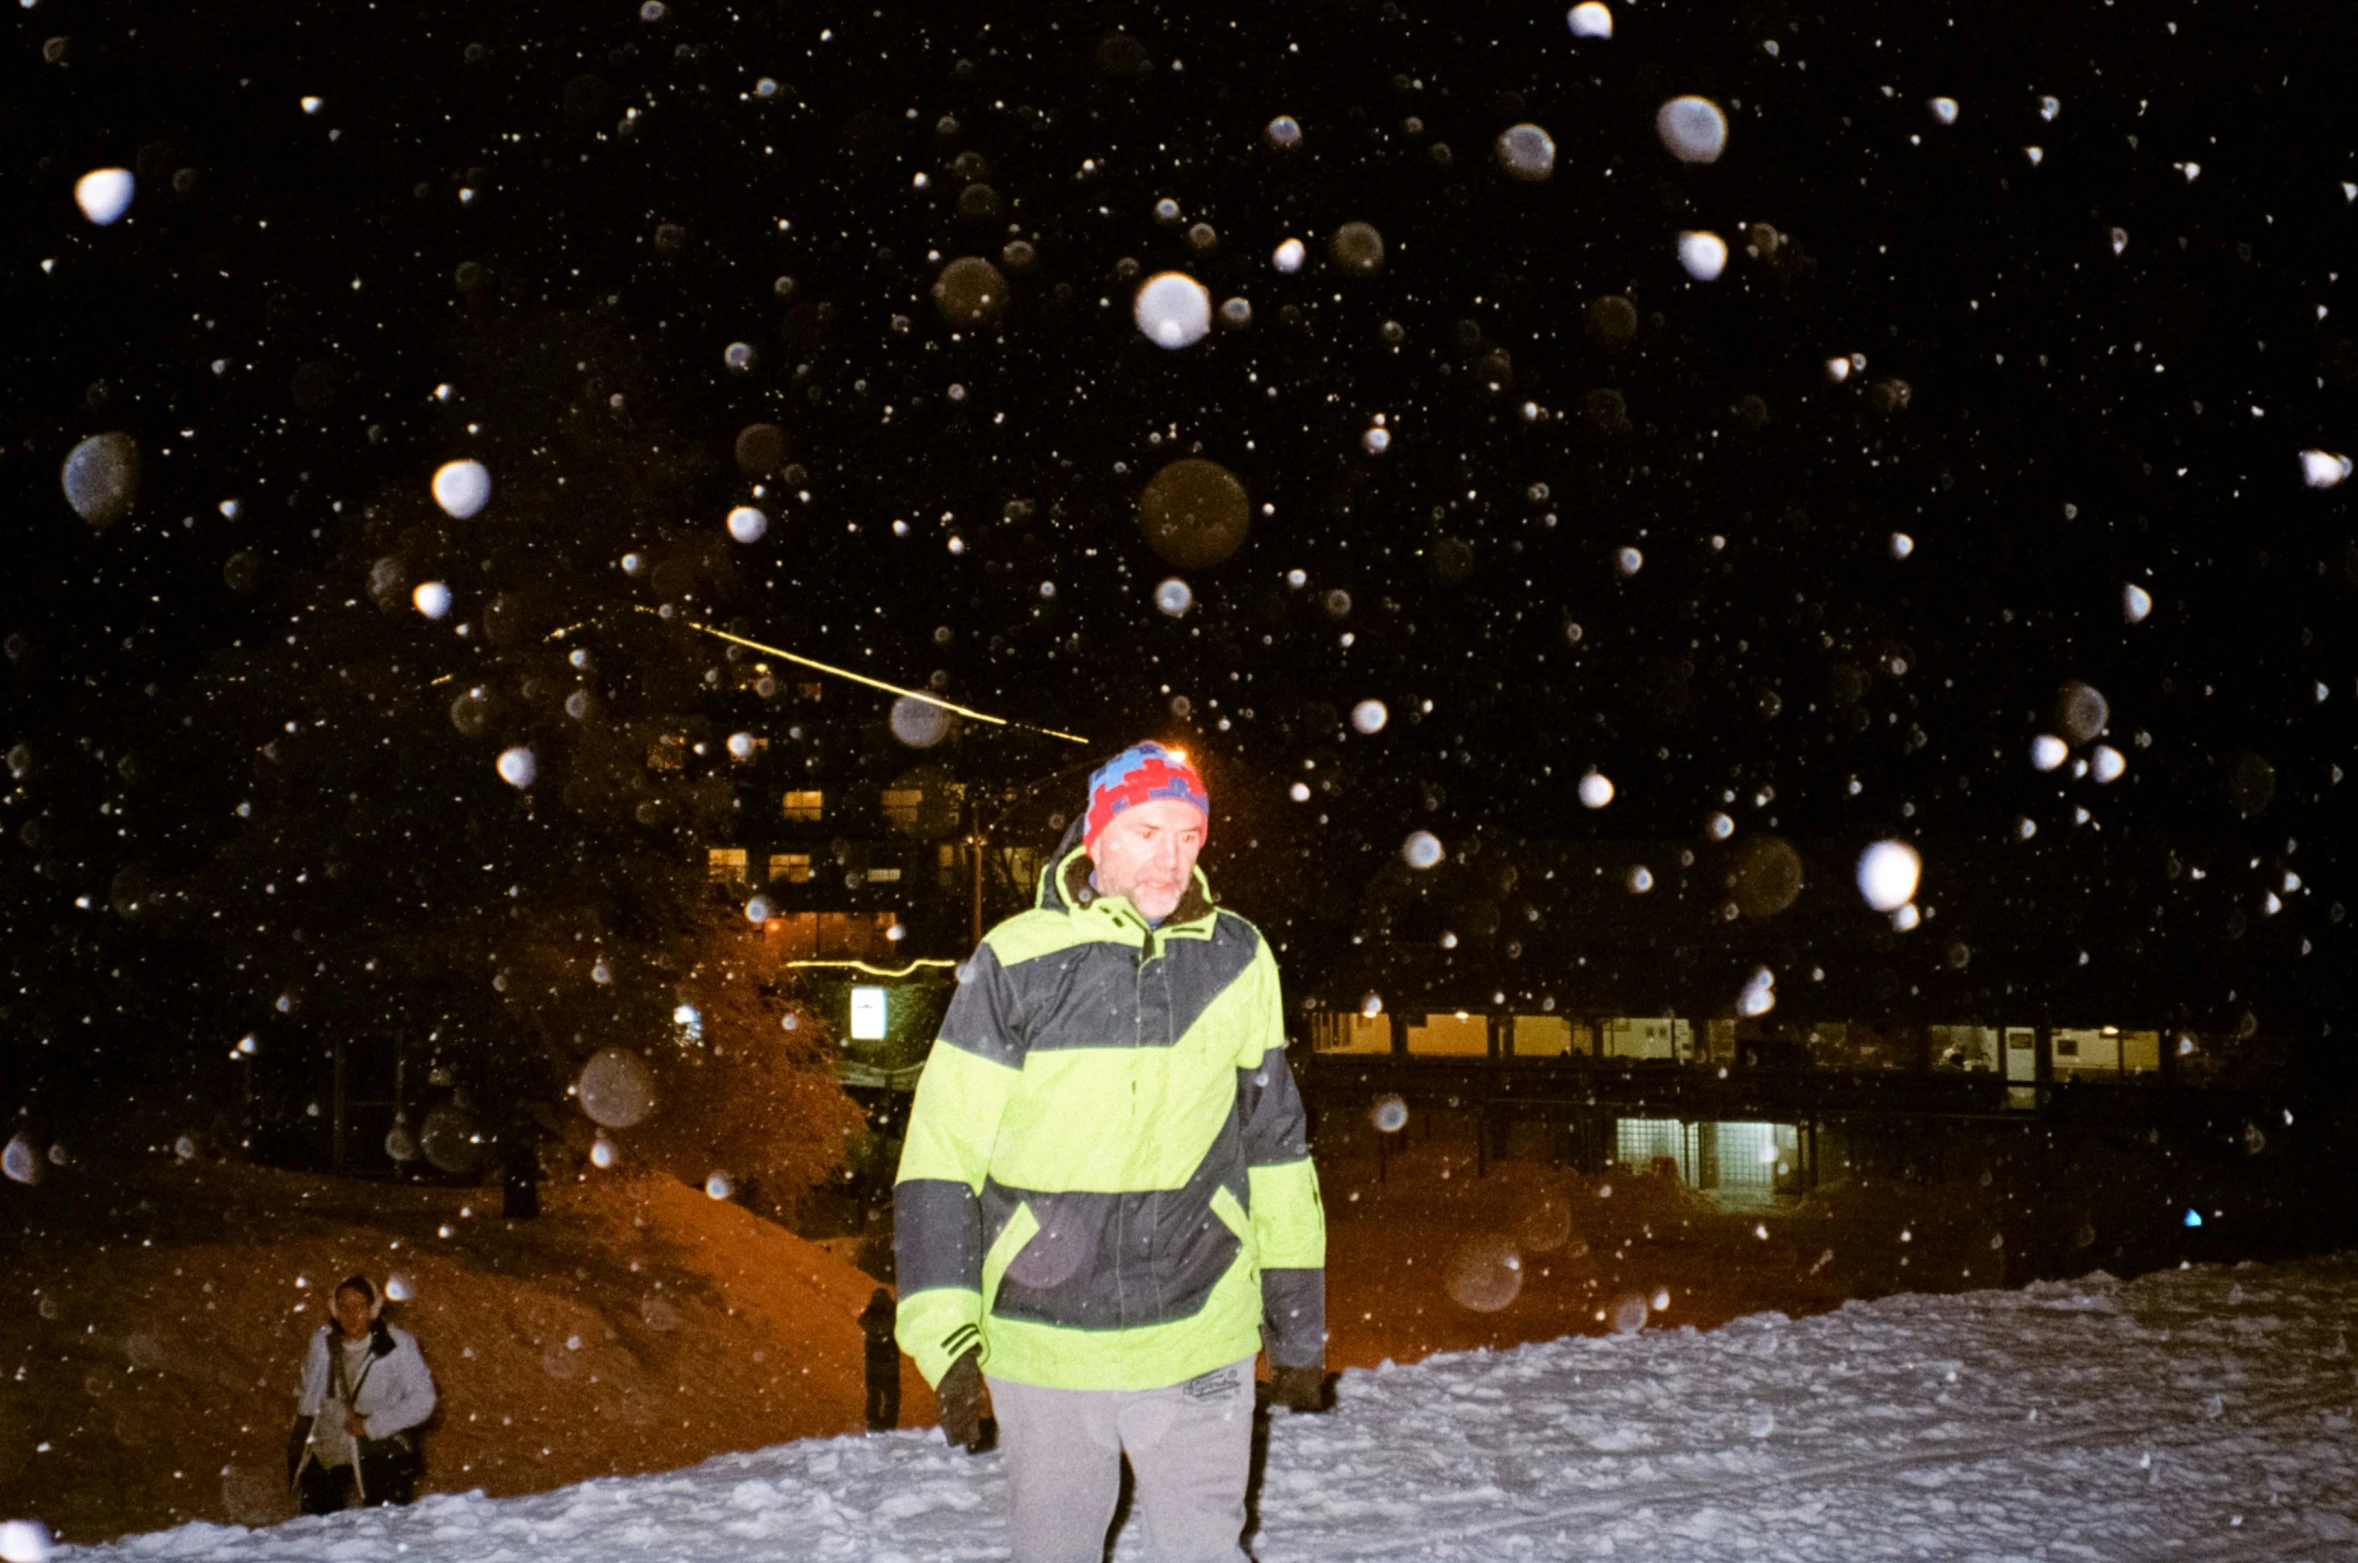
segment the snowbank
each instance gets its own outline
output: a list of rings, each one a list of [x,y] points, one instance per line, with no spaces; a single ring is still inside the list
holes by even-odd
[[[1708,1333],[1685,1328],[1435,1357],[1413,1367],[1349,1372],[1332,1415],[1277,1419],[1271,1434],[1255,1550],[1262,1563],[1383,1558],[1956,1559],[2316,1559],[2358,1557],[2358,1390],[2347,1332],[2358,1302],[2358,1255],[2283,1265],[2165,1272],[2124,1283],[2100,1274],[2012,1291],[1884,1298],[1801,1321],[1755,1314]],[[196,1525],[60,1554],[78,1563],[135,1559],[435,1562],[528,1556],[551,1563],[797,1557],[930,1563],[1005,1556],[998,1460],[950,1454],[931,1432],[791,1443],[663,1475],[602,1480],[532,1497],[435,1496],[406,1512],[353,1513],[258,1531]],[[1144,1538],[1131,1532],[1116,1557],[1142,1558]]]
[[[12,1193],[8,1306],[0,1309],[0,1519],[35,1514],[73,1542],[202,1519],[260,1526],[291,1517],[282,1461],[302,1353],[337,1279],[356,1270],[401,1281],[394,1318],[417,1335],[442,1395],[428,1438],[428,1488],[518,1495],[603,1476],[663,1471],[729,1451],[862,1427],[864,1341],[856,1320],[875,1283],[843,1259],[739,1208],[664,1177],[612,1175],[549,1181],[541,1220],[499,1221],[496,1191],[357,1183],[230,1165],[137,1163],[94,1168]],[[931,1419],[931,1395],[913,1370],[904,1373],[904,1417]]]

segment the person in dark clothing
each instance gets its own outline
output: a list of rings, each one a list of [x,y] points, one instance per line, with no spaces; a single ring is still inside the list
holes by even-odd
[[[900,1353],[895,1340],[896,1305],[890,1291],[879,1286],[859,1319],[865,1335],[866,1417],[869,1430],[877,1432],[893,1430],[898,1427],[900,1392]]]

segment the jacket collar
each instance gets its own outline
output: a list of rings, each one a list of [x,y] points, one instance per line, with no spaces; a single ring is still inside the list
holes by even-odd
[[[1079,916],[1103,916],[1118,924],[1167,937],[1210,938],[1216,919],[1216,899],[1200,866],[1193,871],[1192,881],[1177,907],[1158,927],[1149,930],[1143,916],[1126,896],[1104,896],[1089,883],[1095,866],[1088,852],[1072,843],[1069,831],[1064,854],[1043,872],[1036,897],[1037,908]]]

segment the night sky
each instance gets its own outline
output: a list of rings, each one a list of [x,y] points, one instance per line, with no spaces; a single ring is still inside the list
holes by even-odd
[[[1620,936],[1612,897],[1552,904],[1537,886],[1557,850],[1711,851],[1710,816],[1802,843],[1819,911],[1773,934],[1780,960],[1874,954],[1863,1002],[1944,981],[1962,1020],[2003,992],[2159,994],[2142,1023],[2261,1028],[2338,1061],[2347,981],[2353,484],[2306,487],[2301,452],[2358,453],[2358,209],[2346,82],[2358,18],[2332,6],[2049,5],[1903,11],[1619,5],[1611,39],[1574,37],[1562,9],[1313,4],[1212,13],[1111,5],[1013,26],[988,11],[749,4],[167,8],[45,0],[15,12],[5,88],[8,418],[0,478],[18,549],[0,595],[13,785],[0,844],[14,1034],[11,1072],[191,1039],[170,1006],[195,993],[207,1053],[268,1001],[233,934],[161,935],[119,912],[124,886],[208,883],[224,927],[259,903],[220,879],[258,823],[242,766],[298,714],[296,684],[364,656],[416,680],[507,677],[486,616],[543,588],[584,644],[701,674],[718,647],[633,610],[657,606],[1096,745],[1157,735],[1202,755],[1221,806],[1205,865],[1316,987],[1411,830],[1526,871],[1490,899],[1537,928],[1525,967]],[[456,733],[435,706],[378,740],[451,759],[428,798],[388,767],[374,784],[423,852],[506,829],[519,801],[491,764],[504,735]],[[1220,463],[1250,496],[1251,535],[1221,563],[1174,566],[1137,525],[1146,479],[1189,455]],[[1883,835],[1918,843],[1937,928],[1894,937],[1849,887],[1849,853]],[[1250,324],[1166,350],[1132,324],[1138,284],[1169,269],[1250,306]],[[129,515],[104,529],[76,517],[59,479],[76,441],[113,430],[137,440],[144,476]],[[2072,680],[2101,690],[2118,781],[2032,766]],[[969,724],[951,767],[1013,787],[1090,751]],[[902,766],[878,696],[808,770],[881,780]],[[995,320],[961,326],[931,293],[950,260],[999,264],[1011,293]],[[1670,156],[1655,112],[1682,93],[1714,100],[1730,126],[1716,163]],[[431,475],[462,457],[491,469],[492,504],[464,522],[434,510]],[[78,178],[129,168],[137,196],[110,227],[76,209]],[[1519,123],[1553,138],[1552,178],[1510,178],[1493,146]],[[1348,222],[1381,233],[1381,269],[1355,274],[1329,247]],[[1677,255],[1683,230],[1725,239],[1725,274],[1696,281]],[[742,470],[739,430],[781,427],[785,473]],[[440,622],[407,606],[429,570],[456,594]],[[723,518],[757,502],[772,522],[758,543],[730,541]],[[1718,939],[1715,895],[1662,948]],[[567,749],[541,745],[543,794],[568,785]],[[1729,1013],[1718,966],[1683,1012]],[[1616,788],[1601,811],[1573,797],[1591,768]],[[248,937],[263,965],[287,931],[264,916]],[[1193,598],[1178,618],[1155,605],[1173,576]],[[1958,940],[2013,953],[1959,963]]]

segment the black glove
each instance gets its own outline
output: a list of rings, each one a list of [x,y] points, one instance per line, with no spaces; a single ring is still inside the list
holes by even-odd
[[[1315,1413],[1327,1410],[1326,1377],[1322,1361],[1300,1366],[1273,1366],[1270,1382],[1270,1401],[1276,1405],[1282,1405],[1297,1413]]]
[[[945,1371],[936,1387],[942,1428],[948,1445],[971,1450],[981,1442],[981,1402],[983,1381],[979,1363],[979,1347],[971,1347]]]

